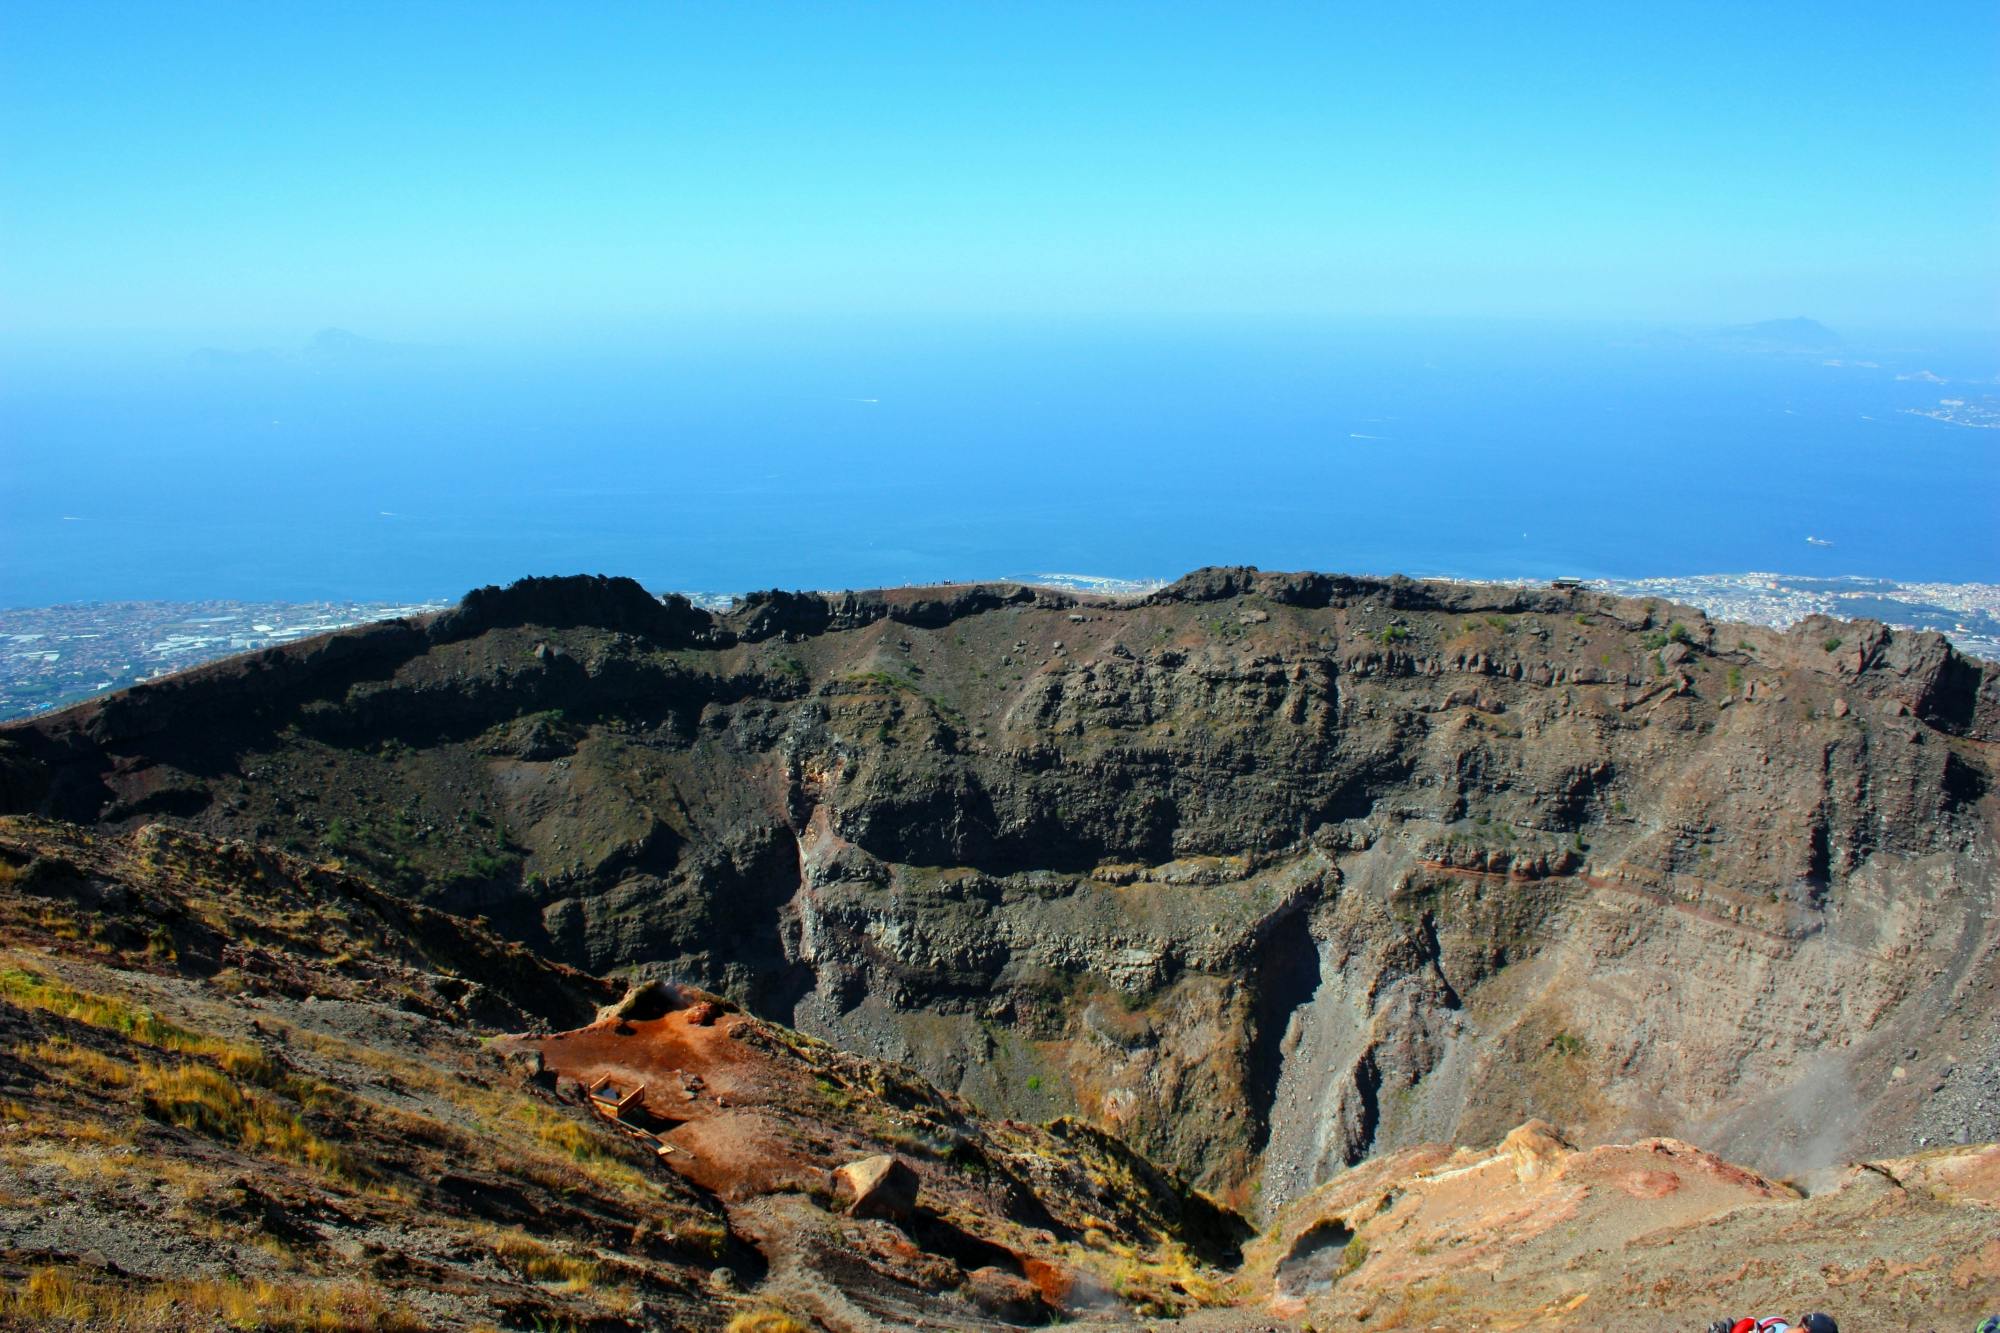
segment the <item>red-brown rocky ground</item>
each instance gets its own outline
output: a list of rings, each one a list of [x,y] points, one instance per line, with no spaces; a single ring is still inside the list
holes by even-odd
[[[0,807],[117,831],[160,822],[339,862],[413,900],[490,922],[496,934],[595,974],[684,978],[842,1047],[897,1060],[997,1115],[1085,1118],[1246,1211],[1270,1210],[1363,1158],[1426,1142],[1485,1143],[1538,1116],[1594,1143],[1672,1133],[1776,1174],[2000,1136],[2000,668],[1957,655],[1939,636],[1818,618],[1783,632],[1711,621],[1692,609],[1565,588],[1479,586],[1238,569],[1203,569],[1145,598],[1113,599],[1002,585],[756,596],[715,615],[615,578],[540,579],[471,594],[458,609],[250,655],[0,729]]]
[[[605,983],[548,965],[452,916],[411,909],[351,875],[284,856],[159,827],[117,837],[12,818],[0,827],[0,1325],[26,1328],[723,1328],[957,1328],[1062,1320],[1078,1327],[1295,1328],[1698,1328],[1720,1313],[1825,1308],[1851,1329],[1951,1327],[2000,1303],[2000,1147],[1954,1148],[1842,1169],[1802,1192],[1669,1138],[1575,1150],[1540,1123],[1519,1128],[1492,1151],[1413,1147],[1362,1164],[1290,1207],[1236,1267],[1231,1220],[1101,1132],[1061,1118],[1041,1126],[988,1119],[904,1069],[848,1054],[694,992],[642,989],[613,1005]],[[908,1163],[920,1183],[914,1215],[851,1218],[829,1173],[885,1151]],[[644,1118],[675,1151],[662,1157],[586,1108],[583,1085],[604,1074],[647,1082]],[[519,1031],[538,1011],[581,1026]]]
[[[1045,1126],[983,1121],[969,1106],[902,1070],[863,1060],[751,1016],[700,992],[657,984],[636,989],[584,1028],[505,1039],[498,1049],[537,1064],[560,1094],[582,1102],[600,1080],[645,1091],[625,1117],[668,1147],[657,1160],[724,1204],[737,1230],[755,1236],[778,1259],[768,1289],[791,1309],[812,1312],[836,1326],[859,1315],[893,1322],[928,1318],[1037,1322],[1105,1306],[1170,1314],[1215,1299],[1221,1268],[1235,1256],[1236,1224],[1101,1134],[1060,1119]],[[919,1187],[914,1215],[892,1221],[850,1217],[832,1178],[838,1167],[879,1154],[894,1154],[914,1171]],[[911,1293],[961,1293],[963,1307],[914,1299]]]
[[[0,835],[0,1326],[32,1328],[719,1328],[737,1316],[782,1315],[830,1328],[987,1327],[1090,1309],[1167,1314],[1217,1299],[1241,1226],[1109,1137],[1072,1121],[1037,1127],[991,1122],[914,1076],[732,1010],[698,1024],[689,1008],[601,1020],[561,1034],[494,1039],[541,1017],[583,1019],[617,990],[495,939],[475,924],[399,901],[341,870],[158,826],[110,837],[55,823],[5,818]],[[851,1219],[829,1188],[832,1167],[883,1151],[909,1162],[922,1182],[915,1215],[896,1221]],[[592,1112],[568,1074],[647,1078],[651,1113],[675,1151],[664,1157]]]
[[[1573,1150],[1542,1122],[1530,1122],[1489,1151],[1414,1148],[1365,1164],[1295,1204],[1250,1252],[1236,1291],[1276,1315],[1326,1329],[1476,1327],[1498,1330],[1597,1327],[1700,1330],[1714,1317],[1827,1311],[1846,1329],[1966,1328],[2000,1307],[2000,1146],[1953,1148],[1919,1157],[1847,1167],[1807,1194],[1671,1138]]]
[[[1927,1150],[2000,1137],[2000,672],[1927,635],[1818,619],[1781,634],[1593,593],[1210,569],[1133,601],[1002,586],[753,597],[717,616],[616,579],[548,579],[474,593],[454,612],[261,652],[0,730],[2,937],[0,1250],[12,1317],[111,1323],[227,1320],[253,1281],[293,1326],[333,1308],[428,1324],[698,1325],[777,1304],[836,1328],[1039,1317],[1267,1321],[1284,1253],[1217,1290],[1228,1220],[1139,1153],[1267,1221],[1303,1199],[1356,1236],[1298,1318],[1699,1327],[1714,1301],[1810,1303],[1889,1322],[1983,1301],[1994,1256],[1966,1236],[1991,1220],[1972,1165]],[[684,977],[835,1045],[743,1017],[672,1049],[671,1018],[571,1039],[579,1059],[699,1073],[655,1108],[676,1151],[660,1158],[488,1040],[530,1034],[546,1063],[620,986],[611,977]],[[887,1150],[912,1164],[927,1202],[911,1223],[848,1218],[824,1181],[845,1159]],[[1491,1144],[1534,1117],[1593,1147],[1532,1182],[1422,1144]],[[1810,1187],[1755,1199],[1662,1134]],[[701,1044],[727,1040],[748,1052],[748,1073]],[[1835,1190],[1822,1172],[1882,1158]],[[1318,1274],[1331,1227],[1292,1271]]]

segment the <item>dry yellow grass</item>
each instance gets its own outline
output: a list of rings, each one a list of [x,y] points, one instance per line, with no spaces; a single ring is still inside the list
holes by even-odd
[[[511,1268],[523,1276],[537,1282],[560,1282],[572,1290],[584,1290],[595,1284],[599,1273],[599,1264],[593,1259],[578,1256],[552,1248],[517,1229],[491,1232],[488,1238],[489,1248]]]
[[[346,1154],[305,1127],[298,1115],[267,1097],[242,1089],[216,1070],[198,1063],[167,1067],[142,1063],[140,1085],[143,1104],[148,1115],[226,1143],[236,1144],[253,1153],[305,1165],[336,1179],[353,1181],[357,1175]]]
[[[140,1330],[175,1330],[219,1324],[231,1328],[293,1331],[365,1328],[412,1331],[424,1326],[417,1320],[385,1305],[376,1294],[358,1283],[275,1283],[221,1279],[167,1280],[151,1283],[116,1283],[49,1264],[33,1269],[26,1279],[0,1292],[0,1322],[40,1328],[120,1328]]]
[[[37,1009],[120,1035],[133,1042],[165,1051],[208,1058],[238,1077],[264,1082],[276,1077],[269,1058],[256,1047],[188,1029],[163,1018],[149,1008],[109,996],[77,990],[52,977],[19,967],[0,968],[0,999],[22,1007]]]
[[[77,1046],[64,1038],[52,1038],[31,1046],[15,1047],[14,1055],[68,1077],[68,1081],[98,1089],[123,1089],[131,1084],[134,1072],[132,1064],[108,1057],[92,1049]],[[25,1117],[23,1123],[35,1123],[35,1117]]]
[[[0,1103],[0,1115],[21,1131],[0,1140],[0,1178],[22,1178],[36,1164],[55,1166],[76,1179],[100,1182],[138,1177],[154,1188],[192,1199],[211,1193],[223,1181],[221,1172],[162,1154],[135,1150],[136,1118],[88,1119],[69,1114],[49,1101]],[[132,1069],[99,1055],[52,1041],[13,1052],[38,1063],[48,1072],[59,1074],[69,1067],[80,1067],[98,1088],[106,1085],[105,1070],[113,1071],[121,1087],[130,1084]],[[0,1206],[22,1205],[21,1196],[0,1192]]]
[[[269,1094],[238,1085],[230,1076],[199,1062],[168,1064],[137,1058],[128,1063],[56,1038],[14,1052],[61,1076],[92,1101],[101,1104],[107,1093],[135,1092],[145,1115],[256,1154],[313,1168],[333,1180],[356,1183],[360,1176],[345,1153],[307,1128],[296,1113]],[[94,1136],[105,1142],[122,1141],[102,1129]],[[310,1094],[310,1082],[279,1080],[288,1084],[296,1082]]]
[[[488,1228],[482,1233],[487,1246],[510,1270],[531,1281],[556,1285],[562,1292],[582,1296],[598,1307],[612,1313],[629,1314],[638,1309],[639,1297],[631,1287],[613,1279],[630,1275],[630,1270],[622,1270],[616,1265],[608,1266],[595,1256],[548,1245],[518,1229],[505,1230]]]
[[[1197,1264],[1183,1247],[1169,1242],[1144,1255],[1125,1250],[1126,1257],[1110,1273],[1112,1289],[1129,1302],[1143,1315],[1172,1317],[1189,1309],[1226,1303],[1227,1298],[1211,1271]],[[1085,1259],[1081,1266],[1097,1267]]]
[[[274,1031],[270,1052],[205,1031],[185,1014],[169,1019],[142,1004],[76,986],[18,954],[0,957],[0,1002],[58,1017],[122,1039],[120,1043],[51,1037],[12,1052],[46,1071],[49,1093],[23,1108],[34,1132],[0,1148],[0,1168],[40,1163],[82,1178],[146,1175],[150,1153],[122,1154],[107,1145],[130,1143],[114,1132],[150,1121],[172,1125],[269,1161],[303,1165],[330,1185],[361,1194],[397,1197],[398,1164],[375,1162],[365,1145],[378,1141],[423,1143],[557,1191],[622,1197],[650,1214],[667,1242],[686,1252],[714,1255],[727,1248],[727,1226],[684,1198],[610,1132],[501,1080],[455,1049],[439,1049],[434,1059],[386,1051],[299,1027]],[[605,1309],[621,1310],[637,1301],[617,1270],[604,1270],[589,1253],[556,1249],[519,1234],[487,1242],[502,1261],[531,1280],[559,1284]],[[377,1103],[291,1069],[281,1051],[327,1065],[335,1082],[380,1082],[418,1100],[418,1106]],[[327,1141],[317,1111],[356,1133],[355,1143]],[[78,1134],[79,1116],[111,1129]]]
[[[326,1055],[381,1071],[405,1088],[423,1092],[462,1112],[483,1131],[482,1152],[502,1159],[540,1183],[563,1190],[584,1183],[654,1205],[667,1199],[667,1192],[647,1170],[631,1161],[623,1144],[610,1131],[565,1114],[513,1088],[490,1086],[418,1061],[304,1029],[286,1029],[287,1039]]]
[[[1416,1283],[1397,1294],[1395,1304],[1377,1312],[1369,1327],[1392,1328],[1433,1327],[1436,1319],[1463,1314],[1465,1306],[1465,1288],[1456,1280],[1449,1277],[1439,1277]]]
[[[810,1333],[809,1325],[783,1311],[765,1310],[740,1314],[731,1319],[724,1333]]]

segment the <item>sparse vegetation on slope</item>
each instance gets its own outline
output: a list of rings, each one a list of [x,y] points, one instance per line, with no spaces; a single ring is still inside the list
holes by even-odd
[[[0,803],[36,815],[8,822],[0,897],[21,952],[1,1008],[34,1068],[0,1090],[19,1103],[40,1080],[65,1091],[37,1111],[85,1146],[34,1140],[41,1179],[163,1142],[367,1219],[419,1205],[506,1231],[525,1210],[558,1218],[533,1241],[598,1272],[589,1292],[526,1276],[478,1237],[417,1245],[425,1264],[478,1268],[531,1308],[625,1320],[637,1306],[716,1306],[700,1275],[723,1259],[770,1266],[759,1291],[802,1320],[834,1308],[816,1281],[845,1246],[899,1277],[878,1299],[907,1316],[911,1290],[951,1290],[954,1311],[1039,1309],[986,1246],[1043,1254],[1149,1310],[1202,1302],[1218,1255],[1138,1152],[1231,1202],[1272,1216],[1348,1166],[1425,1141],[1488,1142],[1535,1115],[1593,1142],[1704,1128],[1712,1144],[1776,1174],[2000,1131],[1975,1071],[1992,1067],[1997,833],[1991,798],[2000,675],[1930,636],[1817,618],[1786,633],[1716,626],[1689,609],[1590,594],[1218,569],[1127,602],[989,587],[758,597],[715,617],[613,580],[547,580],[479,594],[448,616],[248,658],[0,731]],[[472,1037],[576,1028],[620,990],[596,975],[674,976],[776,1019],[760,1055],[815,1071],[783,1111],[785,1167],[747,1201],[709,1198],[738,1177],[682,1172]],[[1047,1214],[989,1235],[966,1205],[911,1258],[885,1233],[826,1227],[828,1153],[864,1145],[902,1155],[943,1190]],[[909,1063],[946,1090],[917,1093],[870,1061],[853,1067],[796,1030]],[[1377,1321],[1414,1320],[1459,1274],[1418,1279]],[[96,1103],[68,1075],[95,1058],[126,1071]],[[967,1131],[975,1108],[1053,1123]],[[285,1141],[273,1116],[290,1116],[337,1158]],[[644,1224],[644,1272],[618,1267]],[[1343,1288],[1378,1272],[1375,1242]]]

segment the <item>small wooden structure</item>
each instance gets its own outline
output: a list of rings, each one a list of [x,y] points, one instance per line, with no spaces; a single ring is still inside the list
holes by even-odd
[[[642,1107],[646,1084],[642,1082],[622,1080],[610,1075],[604,1075],[593,1081],[587,1089],[592,1108],[608,1119],[624,1120],[629,1112]]]
[[[586,1089],[588,1103],[595,1112],[631,1137],[644,1143],[660,1157],[672,1155],[676,1150],[651,1131],[629,1122],[628,1117],[644,1110],[645,1083],[604,1074],[591,1082]]]

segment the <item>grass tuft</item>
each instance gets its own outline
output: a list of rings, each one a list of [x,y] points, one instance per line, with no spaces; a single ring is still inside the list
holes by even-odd
[[[520,1230],[494,1232],[489,1239],[490,1248],[508,1267],[531,1281],[562,1284],[568,1291],[579,1292],[591,1290],[597,1285],[601,1267],[596,1260],[578,1256],[547,1246]]]
[[[237,1077],[268,1084],[275,1081],[279,1073],[267,1055],[256,1047],[188,1029],[165,1019],[147,1007],[108,996],[76,990],[51,977],[16,967],[0,968],[0,998],[19,1006],[41,1010],[85,1025],[118,1034],[131,1041],[165,1051],[210,1059]]]
[[[266,1097],[242,1088],[217,1070],[198,1064],[166,1066],[140,1064],[140,1086],[143,1110],[149,1117],[187,1129],[224,1143],[236,1144],[253,1153],[308,1166],[336,1179],[353,1181],[356,1174],[345,1153],[304,1126],[297,1114]]]
[[[424,1328],[424,1323],[386,1305],[374,1291],[357,1283],[277,1283],[228,1279],[173,1279],[154,1282],[113,1282],[54,1265],[39,1265],[22,1281],[0,1290],[0,1324],[42,1328],[115,1328],[141,1330],[173,1330],[215,1326],[300,1333],[306,1330],[380,1329],[401,1332]]]
[[[809,1333],[809,1326],[798,1319],[782,1311],[772,1310],[762,1310],[737,1315],[727,1324],[725,1333]]]

